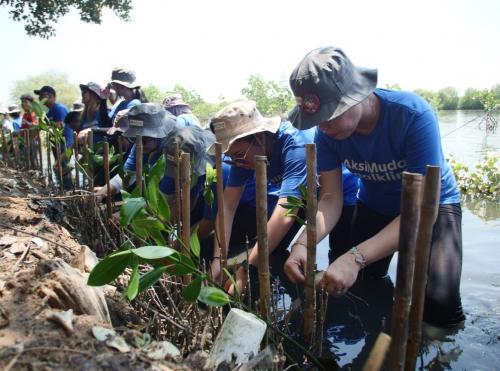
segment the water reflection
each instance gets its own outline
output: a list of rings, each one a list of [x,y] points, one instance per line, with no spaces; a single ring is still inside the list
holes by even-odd
[[[469,196],[464,196],[466,197],[462,197],[462,204],[466,206],[472,213],[484,221],[491,221],[496,220],[500,218],[500,203],[498,202],[481,199],[474,199]]]

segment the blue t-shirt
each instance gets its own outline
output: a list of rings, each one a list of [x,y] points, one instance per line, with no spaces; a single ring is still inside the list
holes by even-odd
[[[306,165],[305,144],[313,142],[314,134],[314,129],[300,131],[293,127],[290,122],[282,122],[275,136],[275,140],[273,152],[269,159],[267,171],[268,182],[279,187],[274,189],[268,187],[268,193],[273,192],[278,198],[285,198],[288,196],[293,196],[300,197],[299,185],[306,183]],[[255,171],[251,169],[246,169],[239,167],[231,166],[227,186],[236,187],[244,186],[248,180],[255,177]]]
[[[142,103],[139,99],[133,99],[128,101],[123,100],[115,107],[114,107],[110,110],[109,115],[110,119],[113,121],[117,114],[119,112],[122,110],[129,109]]]
[[[255,178],[249,180],[240,199],[239,204],[243,205],[247,204],[255,207]],[[211,188],[214,195],[214,201],[213,205],[205,204],[203,215],[204,219],[214,220],[217,213],[217,200],[216,183],[212,183]],[[203,198],[204,185],[205,181],[205,175],[201,175],[198,179],[197,183],[192,187],[190,192],[192,200]],[[171,195],[175,193],[175,188],[174,179],[170,177],[164,176],[160,183],[160,190],[167,195]],[[223,187],[226,186],[231,166],[222,162],[223,174]],[[272,195],[268,195],[268,210],[270,214],[275,206],[278,198]]]
[[[355,205],[357,201],[357,197],[360,184],[360,181],[358,177],[353,175],[343,164],[342,169],[343,193],[343,201],[345,206],[351,206]]]
[[[51,120],[55,122],[64,122],[64,118],[65,118],[68,112],[67,108],[62,104],[56,102],[48,111],[46,115]],[[66,148],[70,148],[73,144],[73,131],[68,125],[64,125],[63,133],[66,143]]]
[[[19,117],[11,119],[13,130],[14,133],[19,133],[21,129],[22,121],[22,119],[20,115]]]
[[[374,91],[380,102],[380,115],[376,126],[370,134],[366,135],[355,133],[343,140],[336,140],[317,129],[315,137],[318,154],[318,171],[322,172],[336,169],[343,163],[352,173],[360,178],[359,200],[375,211],[387,215],[398,215],[400,211],[401,183],[403,171],[414,172],[424,174],[426,165],[436,165],[441,167],[441,189],[440,204],[460,203],[460,197],[453,174],[443,155],[437,117],[431,107],[420,97],[412,93],[379,89]]]
[[[180,114],[180,115],[176,117],[176,122],[178,126],[178,127],[195,126],[200,126],[200,124],[197,118],[192,114]]]

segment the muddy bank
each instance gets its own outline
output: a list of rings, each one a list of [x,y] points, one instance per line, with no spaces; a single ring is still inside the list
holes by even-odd
[[[82,231],[75,233],[78,229],[74,214],[68,213],[62,200],[47,198],[49,189],[37,177],[35,172],[22,173],[2,168],[0,174],[0,367],[6,370],[72,369],[85,370],[139,370],[143,369],[174,370],[201,369],[203,355],[195,354],[190,357],[191,362],[177,363],[177,359],[169,353],[157,352],[159,343],[155,343],[155,334],[149,335],[148,331],[154,325],[164,341],[167,337],[159,318],[146,321],[144,315],[155,308],[146,308],[140,313],[133,309],[116,287],[94,288],[86,286],[86,275],[92,263],[92,255],[75,237],[82,239]],[[97,340],[94,334],[96,326],[115,330],[126,341],[125,348]],[[90,235],[86,240],[92,240],[104,241],[100,236]]]

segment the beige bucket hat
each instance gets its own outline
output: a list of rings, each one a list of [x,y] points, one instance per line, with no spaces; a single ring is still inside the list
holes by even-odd
[[[281,121],[280,117],[275,117],[269,118],[263,117],[256,107],[256,102],[249,100],[242,100],[231,103],[215,114],[210,123],[210,127],[215,135],[217,142],[221,143],[223,152],[226,152],[235,141],[242,138],[262,132],[276,133],[279,128]],[[215,147],[213,144],[208,151],[211,155],[215,153]]]

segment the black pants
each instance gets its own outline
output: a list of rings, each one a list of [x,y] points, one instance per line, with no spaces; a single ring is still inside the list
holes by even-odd
[[[428,272],[428,279],[424,309],[424,321],[437,326],[454,326],[464,321],[465,317],[462,310],[460,294],[460,284],[462,259],[461,204],[451,204],[449,205],[440,205],[437,219],[433,231]],[[337,257],[348,251],[350,247],[354,246],[372,237],[390,223],[397,216],[388,216],[375,212],[362,203],[357,203],[352,221],[351,244],[344,242],[340,245],[333,245],[330,257],[332,262]],[[360,272],[358,279],[375,279],[383,277],[387,274],[392,255],[371,264]]]

